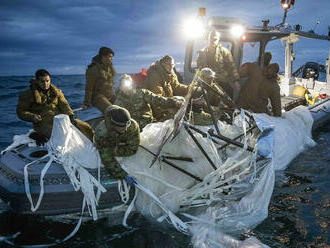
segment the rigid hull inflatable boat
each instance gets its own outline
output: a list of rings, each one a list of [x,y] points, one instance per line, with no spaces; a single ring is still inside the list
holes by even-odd
[[[37,211],[31,213],[31,206],[26,194],[24,182],[24,166],[29,163],[38,158],[38,154],[44,154],[48,151],[43,147],[29,147],[26,143],[6,152],[1,156],[0,163],[0,191],[1,199],[7,203],[10,208],[16,212],[24,214],[51,215],[63,214],[77,212],[81,210],[83,195],[80,191],[75,191],[68,176],[62,166],[58,162],[53,162],[48,172],[44,177],[45,193],[41,205]],[[107,191],[101,195],[98,207],[100,209],[107,208],[111,208],[122,203],[118,190],[117,181],[110,178],[108,174],[103,167],[101,170],[101,183]],[[41,172],[48,160],[44,159],[39,162],[29,169],[29,180],[32,198],[36,201],[40,193],[40,178]],[[90,172],[94,177],[97,177],[97,169],[91,169]]]
[[[47,215],[53,215],[76,212],[80,210],[84,196],[80,191],[76,191],[62,166],[54,160],[44,178],[44,197],[37,211],[31,212],[31,205],[26,195],[26,189],[24,175],[24,166],[39,159],[37,163],[29,168],[29,181],[32,200],[36,202],[40,192],[40,176],[48,161],[46,158],[40,160],[47,152],[47,147],[36,147],[34,141],[28,140],[15,145],[1,154],[0,162],[0,197],[15,211],[21,213]],[[313,118],[313,131],[330,120],[330,102],[328,97],[330,93],[329,78],[330,80],[329,63],[324,69],[326,82],[318,81],[318,77],[309,77],[311,70],[305,69],[307,65],[292,73],[293,45],[302,37],[323,41],[329,41],[330,37],[313,33],[292,29],[285,28],[284,22],[273,27],[266,22],[260,27],[247,27],[244,33],[234,37],[230,31],[232,27],[242,24],[238,19],[219,17],[211,17],[209,23],[208,30],[216,29],[222,33],[222,39],[230,45],[232,53],[237,65],[240,66],[243,58],[243,48],[245,43],[252,43],[259,44],[259,52],[258,57],[263,61],[266,45],[274,40],[281,39],[285,44],[285,73],[280,77],[281,81],[282,101],[283,111],[289,111],[299,105],[306,105],[305,96],[300,97],[293,95],[294,87],[303,86],[312,94],[325,95],[325,99],[317,98],[315,102],[310,102],[309,110]],[[122,198],[118,191],[118,182],[111,179],[102,167],[100,182],[106,190],[101,196],[97,209],[110,208],[122,204]],[[187,44],[185,57],[184,74],[184,80],[190,83],[195,71],[193,60],[194,47],[198,41],[190,40]],[[87,169],[96,178],[98,173],[98,169]],[[94,127],[100,118],[91,121]],[[303,77],[307,75],[308,79]]]

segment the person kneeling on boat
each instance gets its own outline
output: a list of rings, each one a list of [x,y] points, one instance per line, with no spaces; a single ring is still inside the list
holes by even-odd
[[[137,152],[140,141],[140,131],[139,126],[135,120],[131,118],[130,114],[127,110],[116,105],[112,105],[106,109],[105,114],[104,113],[105,119],[97,127],[95,131],[94,142],[98,150],[102,160],[102,162],[105,166],[108,172],[113,178],[120,179],[124,179],[126,176],[126,172],[124,171],[114,157],[124,157],[133,155]]]
[[[189,85],[180,84],[178,80],[177,76],[174,71],[174,60],[172,56],[166,55],[159,60],[155,62],[150,66],[148,70],[147,77],[142,83],[142,88],[147,89],[156,94],[165,97],[184,96],[188,93]],[[169,119],[173,117],[175,113],[158,107],[153,107],[153,113],[155,117],[159,121],[163,121]]]
[[[18,103],[16,108],[17,114],[20,119],[28,122],[32,122],[35,132],[30,135],[31,138],[36,140],[38,145],[46,142],[51,137],[54,116],[61,114],[65,114],[69,116],[72,123],[91,140],[93,139],[94,132],[89,124],[78,119],[75,119],[74,114],[69,104],[61,90],[51,83],[51,77],[48,71],[40,69],[35,72],[35,78],[30,80],[30,88],[23,92],[19,97]]]
[[[119,85],[116,92],[116,99],[114,103],[115,104],[127,109],[131,114],[132,118],[137,121],[139,125],[141,130],[149,123],[157,121],[153,114],[151,106],[156,106],[163,109],[170,109],[168,108],[178,109],[184,102],[184,98],[180,99],[173,97],[164,97],[157,95],[146,89],[138,89],[134,83],[129,75],[125,74],[120,77],[119,81]]]
[[[212,113],[216,121],[221,120],[227,120],[226,115],[224,110],[229,110],[228,104],[231,107],[231,100],[224,92],[215,82],[215,73],[212,69],[208,68],[202,68],[200,75],[200,81],[199,88],[197,88],[198,95],[201,95],[202,100],[195,107],[194,105],[195,100],[192,107],[193,111],[192,120],[193,124],[198,125],[213,125],[211,114]],[[202,93],[203,89],[205,93],[205,97]],[[204,98],[207,97],[207,99]]]

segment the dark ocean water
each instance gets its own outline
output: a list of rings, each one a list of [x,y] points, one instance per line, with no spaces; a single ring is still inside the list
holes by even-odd
[[[263,242],[271,247],[330,247],[330,169],[330,124],[312,134],[318,145],[304,152],[294,159],[286,170],[276,173],[276,183],[269,209],[269,216],[255,229],[241,236],[242,239],[251,236],[255,236]],[[190,238],[170,228],[157,225],[146,220],[141,217],[137,216],[130,221],[140,229],[131,231],[126,229],[119,225],[113,225],[109,219],[101,219],[96,222],[90,221],[84,223],[77,234],[70,240],[58,247],[146,247],[150,248],[163,247],[191,247]],[[16,241],[20,244],[29,244],[48,243],[64,237],[72,231],[74,225],[54,221],[47,219],[16,215],[10,212],[0,213],[0,234],[7,235],[21,232]],[[16,115],[16,106],[19,94],[28,87],[31,77],[0,77],[0,150],[11,144],[13,135],[26,133],[31,128],[31,124],[19,120]],[[73,109],[80,107],[83,101],[85,80],[83,75],[71,75],[69,76],[52,76],[52,83],[61,88]],[[79,117],[84,120],[84,113]],[[6,247],[2,242],[0,247]],[[292,140],[295,137],[287,137]]]

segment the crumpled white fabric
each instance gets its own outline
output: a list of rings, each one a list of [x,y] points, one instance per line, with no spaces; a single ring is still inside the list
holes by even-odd
[[[173,213],[185,215],[190,221],[182,223],[188,226],[189,233],[193,234],[195,224],[209,227],[216,226],[221,226],[230,231],[245,230],[256,225],[267,217],[269,200],[274,186],[274,171],[270,160],[261,168],[256,168],[256,152],[252,153],[238,147],[230,146],[225,149],[229,158],[224,162],[221,154],[216,149],[226,143],[220,140],[220,145],[214,145],[209,134],[205,137],[193,131],[194,135],[216,166],[215,171],[183,127],[175,139],[164,146],[159,157],[150,169],[151,162],[159,151],[158,147],[171,130],[173,120],[169,120],[163,123],[155,123],[146,126],[141,134],[141,145],[151,151],[140,148],[135,155],[125,158],[118,158],[118,161],[128,174],[136,179],[139,185],[143,185],[146,190],[139,189],[135,206],[139,212],[146,216],[153,217],[160,221],[167,219],[169,209]],[[244,132],[246,139],[241,140],[245,147],[257,147],[257,137],[253,134],[246,134],[245,114],[236,116],[235,126],[219,122],[220,133],[231,138]],[[170,160],[174,164],[201,178],[204,182],[199,182],[160,161],[161,156],[187,157],[191,158],[193,162]],[[223,197],[222,191],[231,188],[231,192],[228,196]],[[235,180],[237,183],[227,185],[228,180]],[[206,132],[209,127],[196,127]],[[147,190],[153,192],[153,198],[146,192]],[[165,211],[160,206],[159,202],[168,209]],[[174,223],[170,217],[169,221],[173,223],[176,228],[178,222]]]
[[[31,204],[31,210],[36,211],[40,205],[44,193],[43,178],[46,174],[53,160],[61,164],[69,177],[73,186],[76,191],[81,190],[84,195],[84,199],[91,215],[95,221],[97,218],[97,212],[96,210],[101,193],[107,190],[101,185],[100,178],[100,173],[101,161],[99,153],[90,140],[73,125],[72,125],[68,116],[62,114],[54,117],[52,135],[46,145],[49,154],[38,160],[41,160],[50,157],[48,162],[42,171],[40,181],[41,191],[36,205],[34,206],[30,193],[28,179],[28,167],[39,161],[37,160],[26,165],[24,169],[25,179],[25,185],[27,196]],[[98,179],[94,178],[88,171],[87,169],[98,169]],[[95,193],[95,188],[97,192]]]
[[[258,124],[258,120],[260,120],[269,123],[269,125],[273,127],[274,131],[274,147],[273,162],[275,170],[284,170],[291,161],[301,152],[307,148],[316,145],[312,138],[312,134],[313,118],[310,112],[307,107],[301,106],[290,111],[283,113],[282,117],[273,117],[266,114],[253,114]]]
[[[228,158],[223,158],[223,153],[217,152],[217,148],[226,143],[220,141],[221,145],[215,145],[211,140],[210,136],[205,137],[193,132],[196,137],[216,165],[217,169],[213,169],[183,127],[175,139],[164,146],[160,154],[158,148],[165,136],[169,135],[172,125],[171,120],[163,123],[157,123],[146,126],[141,134],[141,145],[152,152],[148,152],[140,148],[135,155],[127,158],[119,158],[118,161],[129,174],[137,179],[138,184],[151,191],[157,199],[152,199],[149,195],[139,191],[135,206],[143,215],[154,217],[159,221],[165,219],[164,211],[154,202],[160,202],[174,213],[183,215],[190,220],[187,224],[194,238],[205,231],[207,238],[200,243],[202,247],[210,247],[213,239],[215,247],[226,247],[228,246],[218,246],[223,240],[208,236],[215,230],[220,230],[225,234],[240,233],[255,227],[268,216],[268,207],[274,186],[275,176],[275,170],[285,168],[289,162],[305,148],[314,144],[311,135],[313,119],[307,108],[297,108],[292,111],[284,113],[282,118],[272,117],[265,114],[254,114],[253,116],[261,132],[259,137],[255,134],[247,134],[247,117],[243,111],[234,120],[234,125],[228,125],[219,121],[218,127],[224,136],[232,138],[243,132],[245,137],[241,141],[245,146],[258,147],[258,152],[250,153],[240,148],[229,146],[225,149]],[[203,179],[203,182],[199,182],[160,161],[162,155],[192,158],[194,162],[171,161],[178,166]],[[249,238],[243,242],[232,239],[232,245],[228,247],[268,247],[253,238]],[[227,186],[231,190],[228,196],[221,195],[221,190],[226,190],[226,180],[237,177],[237,182]],[[257,168],[256,163],[257,154],[269,159],[261,168]],[[159,159],[149,168],[155,156],[150,153],[160,155]],[[209,127],[197,127],[205,131]],[[223,236],[228,241],[231,236]],[[189,206],[182,209],[182,205]]]
[[[28,136],[33,132],[32,128],[27,134],[19,135],[14,135],[13,139],[13,143],[7,147],[2,151],[1,150],[1,154],[3,154],[7,151],[11,150],[19,146],[19,145],[26,144],[31,147],[35,147],[36,145],[35,141]]]

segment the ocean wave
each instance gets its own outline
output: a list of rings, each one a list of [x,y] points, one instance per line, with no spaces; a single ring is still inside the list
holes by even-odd
[[[23,89],[27,89],[27,86],[25,85],[16,85],[18,86],[14,86],[7,88],[10,89],[15,89],[19,90]]]
[[[6,93],[3,95],[0,94],[0,101],[6,100],[10,98],[14,98],[18,97],[19,93],[17,92],[9,92],[11,93]]]
[[[85,86],[85,83],[75,83],[73,86],[74,88],[79,87]]]
[[[8,129],[9,125],[11,128],[16,127],[27,127],[29,124],[28,123],[23,121],[17,120],[17,121],[1,122],[0,123],[0,128],[4,128]]]

